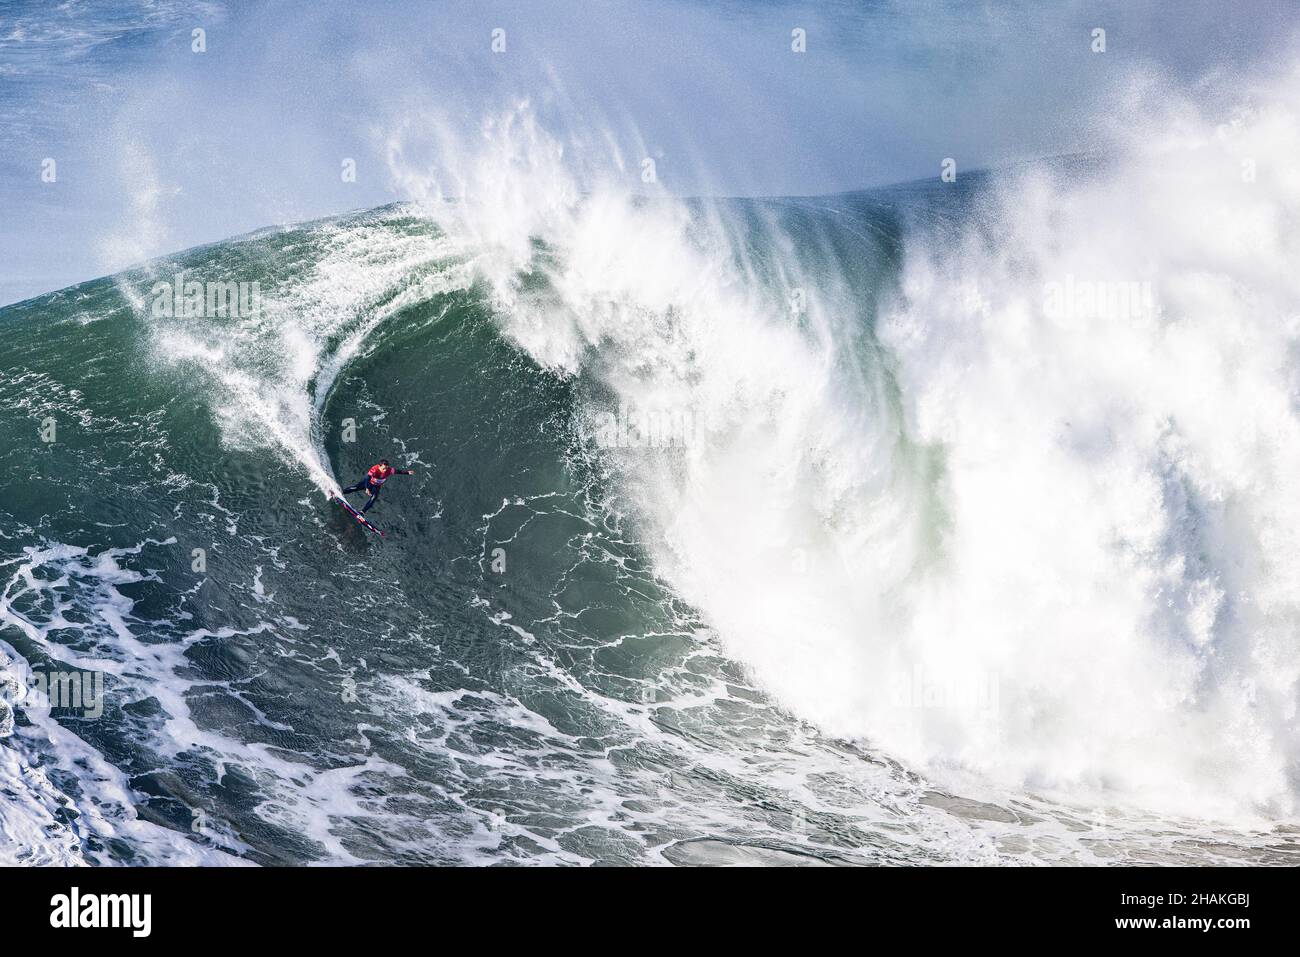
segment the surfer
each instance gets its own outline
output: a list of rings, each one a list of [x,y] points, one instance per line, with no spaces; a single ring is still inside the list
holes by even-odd
[[[384,483],[394,475],[413,475],[414,471],[410,469],[394,469],[386,458],[371,467],[364,478],[356,484],[342,490],[343,496],[364,490],[368,492],[369,498],[361,512],[367,512],[377,501]]]

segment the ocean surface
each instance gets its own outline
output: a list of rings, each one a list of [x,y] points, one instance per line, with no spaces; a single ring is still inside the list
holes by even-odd
[[[1300,284],[1300,184],[1283,174],[1240,183],[1235,160],[1298,134],[1266,119],[1123,159],[1077,159],[844,195],[803,198],[685,200],[573,183],[539,131],[489,142],[497,162],[467,163],[462,200],[409,202],[234,238],[0,309],[0,862],[30,864],[1297,864],[1297,682],[1300,670]],[[325,497],[384,456],[416,475],[391,479],[371,515],[387,537],[371,535]],[[180,282],[256,284],[256,308],[168,312]]]

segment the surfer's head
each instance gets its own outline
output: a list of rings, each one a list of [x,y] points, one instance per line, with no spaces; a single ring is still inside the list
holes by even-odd
[[[380,464],[384,466],[389,466],[390,465],[389,460],[385,459],[381,459],[381,460]]]

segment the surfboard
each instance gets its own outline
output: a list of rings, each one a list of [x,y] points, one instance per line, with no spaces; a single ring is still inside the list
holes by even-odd
[[[383,532],[370,522],[359,512],[340,496],[335,495],[332,499],[337,502],[362,525],[377,534],[382,538],[385,537]]]

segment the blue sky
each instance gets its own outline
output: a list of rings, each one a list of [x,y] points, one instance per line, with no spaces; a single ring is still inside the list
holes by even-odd
[[[942,158],[953,155],[965,169],[1090,148],[1097,125],[1138,73],[1190,89],[1205,74],[1241,71],[1289,43],[1295,18],[1284,0],[1236,2],[873,0],[809,3],[729,2],[412,0],[408,2],[93,0],[0,0],[0,305],[118,270],[143,259],[262,227],[404,199],[384,171],[383,137],[398,124],[432,109],[469,128],[521,96],[535,100],[548,127],[610,137],[628,154],[653,154],[663,186],[676,194],[777,195],[826,193],[934,175]],[[1091,53],[1090,30],[1107,29],[1107,53]],[[357,182],[340,179],[342,158],[357,160]],[[791,51],[791,30],[807,31],[807,53]],[[57,182],[41,182],[42,161],[57,161]],[[206,53],[190,50],[194,28],[206,31]],[[495,28],[505,29],[506,52],[490,50]]]

